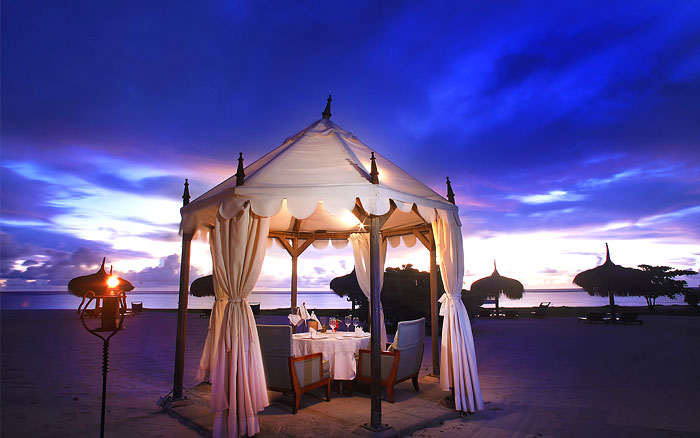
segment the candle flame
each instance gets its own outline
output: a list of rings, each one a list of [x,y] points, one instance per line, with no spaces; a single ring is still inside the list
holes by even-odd
[[[114,288],[119,284],[119,280],[117,276],[110,276],[107,280],[107,286],[110,288]]]

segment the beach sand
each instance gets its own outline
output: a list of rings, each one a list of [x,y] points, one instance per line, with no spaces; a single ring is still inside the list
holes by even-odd
[[[458,436],[495,437],[700,437],[700,317],[643,315],[644,325],[617,326],[579,324],[574,317],[553,317],[545,319],[478,320],[473,327],[480,376],[486,410],[413,433],[415,437]],[[0,436],[90,437],[99,435],[102,342],[85,331],[74,311],[0,311]],[[106,423],[106,437],[137,435],[145,437],[192,437],[200,435],[159,410],[155,402],[172,388],[176,312],[148,311],[126,320],[126,329],[111,340]],[[209,320],[189,313],[185,387],[197,385],[195,375]]]

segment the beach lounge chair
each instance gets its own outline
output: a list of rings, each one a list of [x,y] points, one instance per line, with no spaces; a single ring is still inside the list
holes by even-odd
[[[292,330],[289,325],[257,325],[268,390],[294,394],[293,414],[297,414],[300,404],[300,398],[303,393],[325,386],[326,398],[330,402],[330,369],[329,362],[323,360],[320,352],[298,357],[293,357]]]
[[[534,309],[536,310],[530,313],[537,318],[545,318],[548,307],[551,305],[551,302],[541,302],[538,308]]]
[[[492,316],[492,310],[490,309],[483,309],[481,310],[480,310],[477,316],[479,317],[477,318],[488,318]]]
[[[506,318],[513,319],[518,317],[519,316],[517,310],[511,309],[507,310],[504,310],[505,319]]]
[[[256,318],[259,316],[260,312],[260,302],[249,302],[249,304],[251,308],[255,318]]]
[[[638,315],[638,313],[628,312],[624,312],[615,320],[618,322],[623,324],[636,323],[641,324],[644,322],[641,320],[637,319]]]
[[[395,403],[393,388],[396,383],[411,379],[415,390],[419,392],[418,377],[424,350],[425,330],[425,317],[417,320],[399,322],[394,342],[389,346],[389,350],[381,353],[381,384],[387,389],[387,398],[391,403]],[[359,349],[357,380],[371,384],[371,349]],[[352,385],[349,390],[352,391]]]
[[[578,318],[578,322],[587,322],[590,324],[595,323],[593,322],[609,323],[609,319],[605,319],[605,314],[601,312],[591,312],[585,317],[580,317]]]

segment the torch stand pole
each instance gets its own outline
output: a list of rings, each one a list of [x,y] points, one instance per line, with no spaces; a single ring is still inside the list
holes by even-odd
[[[101,427],[100,438],[104,438],[105,415],[106,401],[106,396],[107,378],[109,359],[109,338],[103,340],[103,362],[102,373],[103,379],[102,383],[101,414]]]

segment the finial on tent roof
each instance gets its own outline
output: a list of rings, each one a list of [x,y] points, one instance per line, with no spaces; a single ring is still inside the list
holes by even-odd
[[[103,260],[101,265],[101,269],[103,270],[105,265],[106,259],[106,257],[103,257]]]
[[[606,243],[606,262],[605,260],[606,264],[608,262],[612,263],[610,259],[610,255],[609,250],[608,243]]]
[[[326,119],[330,119],[331,117],[331,105],[332,99],[330,94],[329,93],[326,106],[322,114],[322,118]]]
[[[374,152],[371,152],[371,170],[370,174],[371,180],[370,180],[372,184],[377,184],[379,183],[378,174],[379,174],[377,169],[376,162],[374,154]]]
[[[494,272],[497,272],[496,261],[494,258]]]
[[[245,176],[243,164],[243,158],[242,151],[239,155],[238,162],[238,166],[236,176],[236,186],[242,186],[244,183],[244,178]]]
[[[188,205],[190,201],[191,196],[190,198],[188,179],[187,178],[185,179],[183,195],[182,197],[183,201],[183,206],[184,206]]]
[[[455,204],[455,200],[454,193],[451,186],[451,181],[450,183],[449,177],[446,178],[447,192],[447,198],[450,203]]]

